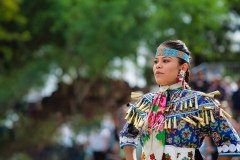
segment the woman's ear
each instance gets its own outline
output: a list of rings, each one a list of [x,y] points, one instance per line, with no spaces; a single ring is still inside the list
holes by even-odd
[[[188,69],[189,68],[187,63],[185,63],[181,65],[180,69],[186,72]]]

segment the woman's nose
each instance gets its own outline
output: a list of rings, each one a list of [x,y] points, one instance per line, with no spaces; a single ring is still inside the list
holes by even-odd
[[[162,64],[159,62],[156,64],[156,68],[162,68]]]

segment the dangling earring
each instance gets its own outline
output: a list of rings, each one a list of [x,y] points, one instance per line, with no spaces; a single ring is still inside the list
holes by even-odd
[[[185,71],[183,70],[179,70],[177,77],[177,83],[184,80],[185,75]]]
[[[180,75],[179,80],[182,81],[184,80],[185,76],[185,71],[184,70],[180,70]]]
[[[179,70],[179,72],[177,78],[177,83],[182,82],[182,88],[185,89],[185,79],[184,81],[185,75],[185,71],[183,70]]]

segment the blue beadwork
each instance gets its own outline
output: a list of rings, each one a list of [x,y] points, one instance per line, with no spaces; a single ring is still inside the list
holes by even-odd
[[[190,58],[188,54],[184,52],[174,49],[170,48],[164,48],[162,53],[160,50],[161,53],[160,54],[158,50],[156,53],[156,57],[158,55],[164,56],[175,57],[180,58],[184,60],[188,63],[190,63]]]
[[[169,145],[182,148],[199,148],[202,144],[204,137],[207,136],[211,137],[217,146],[220,155],[233,156],[240,156],[240,152],[239,147],[240,143],[240,139],[230,122],[223,116],[220,116],[220,109],[216,105],[213,100],[213,99],[202,96],[199,92],[188,90],[177,90],[170,94],[170,99],[168,100],[168,104],[176,104],[176,112],[172,108],[167,112],[165,114],[165,118],[173,121],[173,117],[176,117],[177,124],[177,128],[173,128],[173,127],[166,129],[166,145]],[[137,138],[140,138],[140,145],[145,146],[144,141],[148,140],[149,135],[147,131],[141,130],[136,129],[132,124],[127,123],[123,129],[120,133],[120,137],[124,137],[126,141],[120,141],[120,145],[121,147],[129,145],[137,146]],[[198,127],[191,124],[181,119],[181,117],[186,117],[187,114],[190,118],[193,115],[198,116],[198,113],[204,113],[203,107],[212,107],[212,115],[214,118],[215,122],[209,121],[209,123],[204,126]],[[179,110],[180,106],[180,102],[185,101],[188,103],[192,100],[192,104],[195,105],[195,102],[193,101],[193,97],[197,97],[197,101],[198,107],[197,109],[193,106],[184,111]],[[151,102],[157,94],[148,94],[143,96],[144,102]],[[137,102],[134,104],[133,105],[137,104]]]

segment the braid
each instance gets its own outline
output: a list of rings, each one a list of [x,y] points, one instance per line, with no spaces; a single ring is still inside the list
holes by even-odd
[[[185,74],[185,80],[188,84],[190,80],[190,73],[188,69]]]
[[[190,73],[190,72],[188,69],[185,74],[184,80],[186,83],[185,84],[185,88],[191,90],[191,88],[188,83],[189,83],[190,79],[190,75],[189,77]]]

